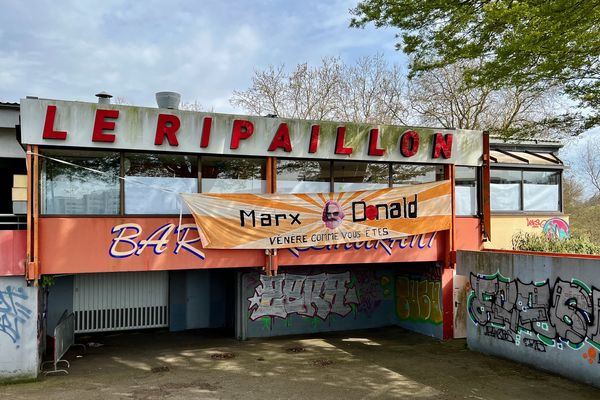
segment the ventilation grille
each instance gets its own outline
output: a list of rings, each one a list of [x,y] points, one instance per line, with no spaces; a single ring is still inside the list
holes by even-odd
[[[166,272],[145,272],[141,273],[124,273],[76,275],[75,282],[73,307],[76,318],[76,333],[115,331],[164,327],[168,327],[168,276]]]

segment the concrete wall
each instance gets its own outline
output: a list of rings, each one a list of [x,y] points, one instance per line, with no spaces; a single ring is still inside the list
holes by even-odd
[[[241,338],[271,336],[369,328],[391,325],[394,320],[394,279],[393,270],[376,268],[331,266],[326,268],[320,267],[304,267],[282,268],[277,276],[271,277],[254,272],[241,274],[241,324],[238,328],[237,336]]]
[[[384,266],[380,265],[371,267],[360,266],[296,267],[282,268],[276,277],[268,277],[256,271],[241,274],[240,280],[239,319],[236,333],[239,338],[272,336],[370,328],[398,325],[420,333],[442,338],[441,286],[440,282],[441,270],[430,263],[406,263]]]
[[[26,282],[22,277],[0,277],[0,382],[37,378],[40,361],[38,335],[39,330],[38,307],[39,297],[37,288],[27,287]]]
[[[471,290],[467,302],[468,321],[467,326],[467,339],[469,347],[474,350],[507,358],[556,373],[600,387],[600,258],[588,259],[568,257],[555,257],[506,253],[459,251],[457,259],[457,274],[468,276]]]
[[[422,334],[442,339],[443,335],[442,323],[443,319],[441,278],[442,270],[440,266],[432,264],[403,265],[396,273],[395,280],[395,294],[397,325]]]

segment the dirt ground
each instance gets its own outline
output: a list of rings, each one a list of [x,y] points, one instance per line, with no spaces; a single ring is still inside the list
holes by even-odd
[[[509,361],[469,351],[464,340],[442,342],[397,328],[277,338],[257,339],[241,342],[214,332],[196,331],[173,333],[162,331],[127,333],[78,338],[85,343],[101,343],[101,347],[91,347],[83,354],[77,349],[71,350],[66,357],[72,362],[68,375],[48,376],[37,382],[0,386],[0,399],[59,399],[63,400],[108,399],[366,399],[374,398],[437,399],[600,399],[600,390]]]

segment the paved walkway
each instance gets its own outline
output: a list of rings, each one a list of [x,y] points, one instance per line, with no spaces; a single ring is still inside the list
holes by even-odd
[[[505,360],[468,351],[464,340],[442,342],[397,328],[323,334],[313,336],[258,339],[242,342],[199,331],[173,334],[162,332],[129,333],[82,339],[87,341],[102,342],[103,346],[89,349],[82,357],[76,357],[77,349],[67,355],[72,361],[69,376],[50,376],[33,383],[0,386],[0,399],[55,399],[59,400],[117,399],[345,399],[395,398],[412,399],[600,399],[600,390]]]

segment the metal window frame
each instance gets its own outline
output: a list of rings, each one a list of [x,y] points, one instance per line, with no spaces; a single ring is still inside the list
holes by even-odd
[[[495,215],[528,215],[532,214],[541,215],[561,215],[564,213],[563,194],[564,186],[563,182],[564,176],[564,166],[559,166],[547,168],[537,165],[519,166],[522,168],[518,168],[513,164],[495,164],[491,166],[490,171],[495,170],[509,170],[518,171],[520,174],[520,185],[519,183],[520,194],[519,198],[520,206],[519,210],[495,210],[491,209],[491,213]],[[524,172],[557,172],[559,175],[559,199],[558,210],[524,210]],[[490,191],[490,203],[491,201],[491,189]],[[491,178],[490,180],[490,187],[491,185]]]

